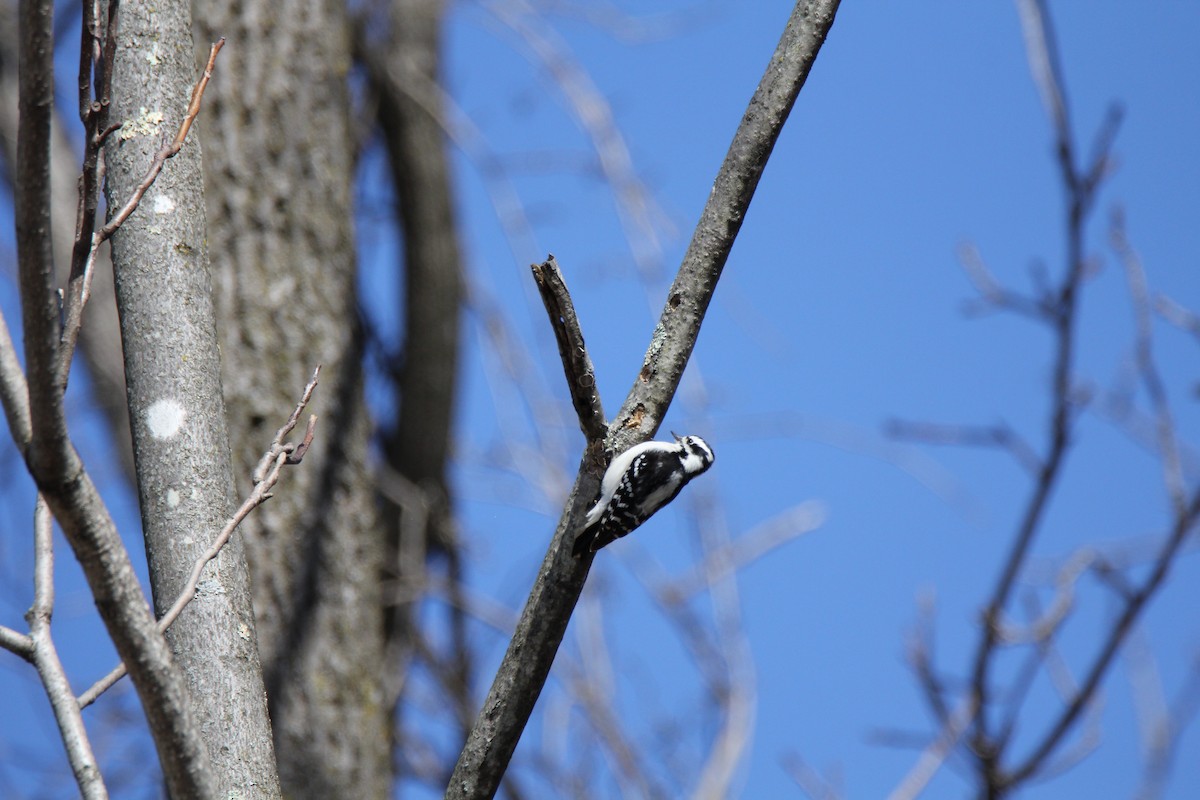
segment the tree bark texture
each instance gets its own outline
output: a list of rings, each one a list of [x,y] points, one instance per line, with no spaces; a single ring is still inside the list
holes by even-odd
[[[362,340],[357,322],[355,246],[351,218],[354,139],[350,123],[347,79],[351,61],[345,6],[337,1],[255,3],[196,0],[195,13],[201,44],[222,35],[228,38],[219,70],[230,79],[213,81],[206,96],[204,135],[212,265],[224,364],[224,383],[238,478],[248,485],[250,471],[316,364],[323,364],[321,384],[310,408],[321,420],[302,469],[289,472],[272,501],[259,509],[241,529],[248,550],[259,638],[284,793],[290,798],[384,798],[391,784],[390,728],[384,693],[384,628],[380,585],[385,545],[367,465],[370,422],[363,397]]]
[[[236,508],[208,261],[199,141],[192,138],[161,172],[140,205],[111,239],[116,291],[124,348],[127,392],[143,527],[156,612],[161,615],[173,604],[194,566]],[[216,784],[223,797],[276,798],[279,792],[243,548],[236,536],[207,568],[194,600],[166,635],[192,695],[194,714],[209,752]],[[151,5],[130,3],[121,6],[111,116],[124,124],[106,145],[108,209],[119,209],[134,192],[159,148],[173,139],[185,114],[196,75],[188,3],[167,1]]]

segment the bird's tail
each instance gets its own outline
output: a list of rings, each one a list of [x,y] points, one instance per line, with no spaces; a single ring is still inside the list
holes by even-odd
[[[595,552],[598,548],[594,544],[598,530],[598,526],[591,526],[584,529],[576,536],[572,550],[574,557],[578,558],[587,552]]]
[[[595,552],[616,540],[618,536],[610,526],[598,524],[587,527],[578,534],[575,540],[573,548],[573,555],[578,558],[587,552]]]

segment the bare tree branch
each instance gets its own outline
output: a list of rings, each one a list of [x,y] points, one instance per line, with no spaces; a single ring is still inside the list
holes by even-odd
[[[838,0],[801,0],[795,7],[775,53],[739,127],[672,288],[635,385],[609,431],[607,446],[616,453],[654,434],[677,387],[723,267],[772,148],[832,24]],[[490,798],[495,793],[546,678],[591,563],[591,556],[575,560],[566,544],[577,529],[586,504],[597,487],[599,475],[592,458],[585,456],[574,488],[503,661],[453,773],[445,798]]]
[[[1177,516],[1148,576],[1128,599],[1107,633],[1099,651],[1086,671],[1080,686],[1061,713],[1025,759],[1009,771],[1003,784],[1014,785],[1038,772],[1082,713],[1087,708],[1114,658],[1145,605],[1156,593],[1165,579],[1179,549],[1200,519],[1200,491],[1196,491],[1182,514]]]
[[[533,276],[549,317],[557,342],[569,390],[581,428],[589,447],[602,444],[607,432],[603,410],[596,386],[595,374],[585,346],[577,315],[557,262],[551,254],[544,263],[532,265]]]
[[[88,223],[89,204],[80,202],[82,196],[97,201],[101,161],[101,137],[88,131],[104,131],[97,117],[105,111],[100,96],[109,97],[100,89],[93,103],[91,73],[97,71],[96,83],[104,84],[104,72],[93,60],[104,53],[101,43],[111,25],[100,25],[85,19],[81,38],[80,115],[85,127],[83,172],[77,166],[77,155],[66,133],[72,126],[60,109],[56,109],[51,132],[51,186],[54,256],[58,280],[67,284],[62,298],[66,328],[70,328],[76,291],[84,285],[71,275],[83,263],[75,246],[82,240],[84,256],[94,227],[94,215]],[[132,481],[134,472],[117,312],[113,296],[112,271],[107,249],[101,249],[90,273],[90,293],[96,300],[83,306],[84,324],[80,342],[89,373],[92,400],[102,409],[118,449],[125,474]],[[18,91],[16,2],[0,3],[0,160],[11,165],[17,164]],[[85,17],[106,13],[106,4],[92,2],[83,7]],[[2,177],[11,183],[13,176],[11,170],[1,170]],[[80,241],[79,231],[87,231]]]
[[[106,800],[108,793],[98,768],[81,714],[51,635],[50,625],[54,602],[53,520],[46,502],[40,496],[36,502],[34,523],[35,547],[34,602],[26,617],[30,625],[30,636],[35,646],[33,659],[53,710],[71,767],[82,796],[88,800]]]
[[[971,739],[987,786],[998,786],[1003,782],[989,724],[991,694],[990,673],[999,639],[999,620],[1046,511],[1051,493],[1059,479],[1078,410],[1072,394],[1076,310],[1087,267],[1083,241],[1084,227],[1105,169],[1119,113],[1111,115],[1097,140],[1099,146],[1090,165],[1081,168],[1076,165],[1073,141],[1051,23],[1040,0],[1022,0],[1019,6],[1034,75],[1045,100],[1057,143],[1058,164],[1067,193],[1066,226],[1067,250],[1064,274],[1045,304],[1046,316],[1054,331],[1056,346],[1052,376],[1051,414],[1045,455],[1040,458],[1034,487],[998,580],[983,613],[982,633],[973,658],[971,686],[975,716],[972,725]]]

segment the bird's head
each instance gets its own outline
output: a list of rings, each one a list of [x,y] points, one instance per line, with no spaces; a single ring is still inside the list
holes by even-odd
[[[690,475],[697,475],[707,470],[713,463],[715,456],[710,446],[701,437],[693,435],[680,436],[672,432],[673,436],[682,449],[682,460],[685,471]]]

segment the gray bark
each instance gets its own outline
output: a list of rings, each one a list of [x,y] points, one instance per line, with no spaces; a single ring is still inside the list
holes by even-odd
[[[192,138],[162,171],[137,210],[112,237],[112,249],[142,521],[155,607],[159,616],[171,606],[185,584],[194,562],[207,548],[236,507],[210,283],[199,142]],[[209,752],[216,785],[223,796],[271,799],[279,794],[242,542],[235,536],[205,571],[197,597],[166,634],[193,698],[194,713]],[[129,4],[121,6],[111,117],[125,126],[108,141],[106,194],[109,209],[120,208],[131,196],[157,152],[178,131],[196,78],[188,3],[162,2],[153,5]],[[274,417],[286,416],[289,403],[280,403]],[[269,435],[258,439],[261,448],[270,442]]]
[[[256,4],[219,0],[195,3],[200,40],[228,36],[221,69],[237,79],[213,82],[206,100],[204,140],[214,283],[225,367],[225,390],[239,479],[259,457],[259,441],[267,440],[317,362],[323,364],[322,383],[309,409],[321,417],[316,439],[301,469],[292,472],[276,498],[257,512],[243,529],[253,581],[255,610],[284,791],[292,798],[383,798],[391,784],[390,728],[384,692],[384,628],[381,595],[385,537],[379,525],[368,461],[369,420],[363,396],[355,285],[356,263],[351,215],[354,142],[350,125],[347,75],[351,61],[344,5],[334,0]]]

